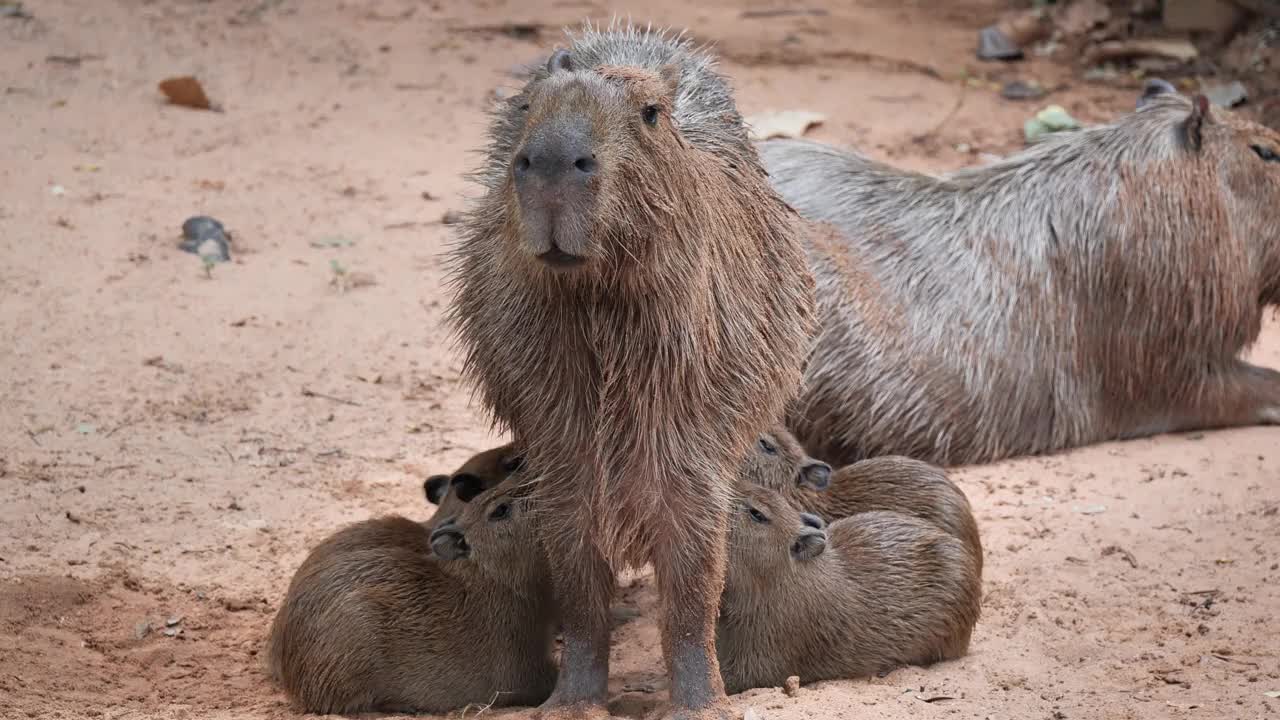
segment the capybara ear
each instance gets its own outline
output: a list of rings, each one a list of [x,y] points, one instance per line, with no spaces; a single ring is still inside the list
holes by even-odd
[[[673,100],[676,97],[679,86],[680,78],[680,67],[675,64],[667,64],[660,69],[659,75]]]
[[[447,475],[433,475],[426,479],[423,486],[427,501],[432,504],[439,505],[447,493],[451,478]]]
[[[562,48],[557,50],[549,57],[547,65],[547,71],[549,75],[554,74],[558,71],[562,70],[567,71],[572,71],[572,58],[568,50]]]
[[[458,499],[464,502],[469,502],[475,497],[484,491],[484,484],[480,477],[467,473],[460,473],[452,477],[452,486]]]
[[[802,467],[798,481],[801,486],[807,486],[813,490],[822,491],[827,489],[830,483],[831,468],[827,463],[819,461],[812,461]]]
[[[1198,152],[1202,146],[1203,125],[1212,122],[1209,105],[1209,100],[1202,94],[1197,94],[1192,101],[1193,106],[1191,112],[1183,124],[1183,134],[1188,147],[1192,150]]]
[[[1144,84],[1143,90],[1136,104],[1136,108],[1140,109],[1149,103],[1151,99],[1160,95],[1171,94],[1177,94],[1177,89],[1169,82],[1159,78],[1148,78]]]

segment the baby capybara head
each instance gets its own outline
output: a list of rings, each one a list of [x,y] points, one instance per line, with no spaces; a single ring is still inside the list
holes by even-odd
[[[711,68],[712,61],[683,40],[630,27],[603,34],[587,28],[568,48],[557,49],[521,90],[499,108],[489,166],[488,183],[505,197],[502,251],[530,261],[554,272],[587,271],[645,262],[654,241],[671,238],[675,217],[698,188],[696,170],[717,162],[712,157],[754,157],[726,84]]]
[[[773,490],[787,491],[796,488],[805,488],[820,491],[828,488],[832,471],[828,464],[808,456],[796,438],[782,426],[778,426],[760,436],[743,463],[740,473],[740,480]]]
[[[1174,151],[1181,154],[1166,180],[1167,184],[1187,186],[1189,192],[1221,194],[1225,203],[1220,210],[1225,216],[1216,222],[1223,223],[1222,233],[1245,243],[1261,273],[1260,301],[1267,304],[1280,304],[1280,133],[1227,110],[1212,107],[1202,94],[1189,99],[1177,94],[1167,84],[1151,83],[1145,88],[1138,112],[1140,116],[1151,113],[1153,118],[1171,117],[1173,121]],[[1197,175],[1212,177],[1216,182],[1210,187],[1196,186]]]
[[[533,521],[533,514],[524,487],[511,480],[480,494],[463,506],[455,516],[443,519],[430,533],[431,550],[450,572],[464,573],[477,572],[521,592],[549,576],[542,554],[538,549]]]
[[[443,503],[452,493],[462,502],[468,502],[477,495],[496,486],[524,467],[523,455],[516,451],[512,443],[478,453],[470,458],[452,474],[439,474],[428,477],[423,483],[424,493],[429,503],[444,507]]]
[[[796,510],[780,492],[751,484],[742,484],[730,524],[730,555],[726,580],[730,587],[740,588],[746,585],[770,587],[793,568],[818,558],[825,551],[828,538],[824,521],[816,515]]]

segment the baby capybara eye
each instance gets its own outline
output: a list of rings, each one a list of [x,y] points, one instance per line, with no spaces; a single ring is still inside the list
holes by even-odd
[[[504,502],[498,505],[490,512],[489,519],[491,521],[498,521],[503,520],[509,517],[511,508],[509,503]]]
[[[749,514],[753,521],[764,524],[770,522],[769,518],[759,510],[754,507],[749,507],[748,510]]]

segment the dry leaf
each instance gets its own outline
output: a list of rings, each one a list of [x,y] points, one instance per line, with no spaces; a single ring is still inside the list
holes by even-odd
[[[803,136],[808,129],[825,121],[825,116],[815,112],[799,110],[768,112],[758,114],[745,118],[750,131],[750,136],[753,141],[760,141],[772,138],[785,137],[793,138]]]
[[[166,79],[159,83],[159,89],[164,93],[171,103],[191,108],[209,110],[212,106],[199,81],[192,76],[180,76]]]

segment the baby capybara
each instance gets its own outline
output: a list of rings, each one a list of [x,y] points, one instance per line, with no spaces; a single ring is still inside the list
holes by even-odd
[[[803,396],[787,423],[814,456],[838,465],[876,455],[899,454],[949,466],[1045,452],[1109,440],[1200,428],[1280,422],[1280,372],[1249,364],[1238,357],[1259,335],[1264,308],[1280,301],[1280,133],[1155,87],[1139,110],[1107,125],[1056,135],[1001,162],[934,177],[899,170],[849,152],[802,140],[766,141],[759,150],[776,188],[803,216],[835,225],[841,234],[814,233],[808,258],[818,283],[820,337],[808,364]]]
[[[425,524],[430,527],[457,514],[463,505],[476,496],[496,486],[523,467],[523,457],[514,450],[514,444],[508,444],[480,452],[470,458],[452,474],[438,474],[429,476],[423,483],[424,493],[428,502],[437,506],[436,511]]]
[[[508,483],[466,502],[452,521],[443,520],[434,530],[402,517],[392,516],[351,524],[317,546],[299,568],[271,628],[268,663],[273,677],[304,711],[318,713],[351,713],[367,711],[439,713],[472,704],[535,705],[549,697],[557,677],[554,659],[555,605],[547,564],[537,545],[528,501]]]
[[[967,651],[972,630],[980,614],[981,570],[963,542],[925,520],[895,512],[874,511],[857,514],[826,526],[818,516],[797,511],[780,493],[745,483],[730,534],[730,557],[716,640],[724,681],[730,693],[756,687],[780,686],[789,676],[798,676],[802,682],[867,676],[908,664],[925,664],[961,656]]]
[[[714,629],[724,570],[726,533],[734,476],[750,445],[796,394],[812,326],[812,280],[804,263],[799,217],[771,190],[725,80],[716,73],[712,57],[681,38],[630,27],[584,30],[496,112],[486,164],[478,174],[486,192],[469,214],[451,261],[457,293],[451,314],[466,353],[465,370],[495,421],[511,430],[531,469],[534,498],[549,520],[541,526],[565,626],[560,679],[542,717],[606,716],[610,614],[617,570],[652,562],[662,602],[660,629],[670,680],[671,718],[721,718],[730,716],[714,651]]]
[[[882,456],[857,462],[832,472],[829,466],[807,455],[793,435],[780,426],[761,436],[757,447],[744,467],[743,480],[779,492],[796,509],[814,514],[828,523],[863,512],[876,511],[897,512],[927,521],[962,541],[975,557],[980,571],[983,560],[979,531],[967,497],[941,467],[902,456]]]

